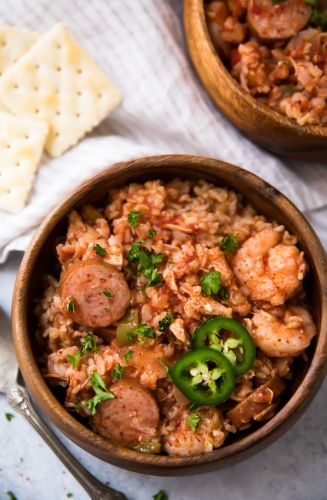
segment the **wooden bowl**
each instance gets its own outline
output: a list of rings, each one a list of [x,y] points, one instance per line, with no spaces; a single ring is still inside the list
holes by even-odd
[[[184,0],[184,28],[189,52],[195,68],[204,86],[217,106],[236,127],[253,141],[272,152],[283,156],[312,159],[327,159],[327,126],[301,126],[296,122],[277,112],[272,110],[246,92],[232,76],[218,55],[211,41],[206,22],[203,0]]]
[[[303,411],[317,390],[324,376],[327,353],[327,291],[326,258],[318,238],[302,214],[278,191],[254,175],[238,167],[213,159],[184,155],[169,155],[137,159],[111,167],[85,182],[69,196],[65,198],[44,221],[25,254],[18,273],[14,292],[12,326],[14,342],[19,364],[25,380],[34,399],[54,425],[79,446],[107,462],[138,472],[160,475],[178,475],[205,472],[236,462],[249,456],[273,441],[290,427]],[[70,414],[63,406],[46,384],[39,370],[36,357],[35,320],[33,313],[36,298],[40,296],[43,273],[60,274],[55,252],[55,247],[58,237],[65,235],[68,223],[67,216],[70,211],[86,203],[104,204],[110,189],[132,182],[159,178],[164,180],[177,176],[188,179],[204,179],[229,187],[243,193],[258,211],[271,219],[276,219],[296,235],[310,265],[310,271],[306,284],[319,334],[309,350],[307,363],[297,359],[295,373],[280,410],[270,421],[251,430],[217,450],[207,454],[186,458],[142,454],[113,444],[94,433]]]

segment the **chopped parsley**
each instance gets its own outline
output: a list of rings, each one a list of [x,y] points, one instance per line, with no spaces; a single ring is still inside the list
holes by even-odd
[[[93,389],[95,393],[95,396],[87,401],[87,407],[91,414],[91,415],[95,415],[98,405],[102,402],[106,400],[115,398],[114,393],[109,390],[106,385],[104,381],[101,377],[98,372],[94,371],[90,378],[90,382]]]
[[[124,372],[125,368],[125,366],[118,364],[112,372],[111,374],[114,381],[120,379],[122,376]]]
[[[156,336],[154,331],[150,326],[149,328],[146,324],[142,324],[142,325],[137,326],[137,328],[133,331],[127,333],[127,337],[129,341],[133,341],[137,339],[138,339],[139,343],[139,345],[144,346],[147,338],[155,338]]]
[[[327,31],[327,18],[319,9],[318,0],[305,0],[305,2],[313,7],[312,16],[311,14],[310,22],[317,26],[319,26],[322,30],[323,31]]]
[[[9,498],[11,500],[18,500],[14,493],[11,491],[7,491],[6,494]]]
[[[66,496],[68,498],[72,498],[73,497],[73,493],[69,492],[68,492]]]
[[[278,4],[283,3],[287,0],[272,0],[273,5],[277,5]]]
[[[67,312],[71,313],[75,313],[75,305],[73,297],[69,297],[67,301],[66,308]]]
[[[145,269],[143,273],[146,278],[148,278],[148,282],[146,286],[146,288],[152,287],[156,287],[157,288],[161,286],[163,281],[161,276],[156,268],[152,268],[147,270],[146,271]]]
[[[11,413],[5,413],[5,417],[8,422],[10,422],[14,417],[15,416]]]
[[[192,432],[195,432],[198,425],[200,421],[201,417],[197,413],[193,413],[190,417],[188,417],[186,421],[187,425],[191,428]]]
[[[229,298],[229,293],[227,289],[225,288],[221,288],[219,291],[219,295],[222,300],[228,300]]]
[[[97,243],[93,247],[94,252],[99,256],[103,256],[107,254],[107,252],[102,246]]]
[[[216,294],[219,292],[221,284],[221,275],[219,271],[210,271],[201,277],[200,282],[201,288],[203,295],[210,296],[208,295]]]
[[[105,295],[107,297],[112,298],[113,296],[112,292],[108,290],[104,290],[106,291],[103,291],[103,295]]]
[[[152,496],[153,500],[168,500],[168,496],[166,492],[164,490],[160,490],[154,495]]]
[[[220,247],[224,252],[228,254],[233,252],[240,246],[240,242],[234,234],[230,234],[226,236],[225,236],[221,242]]]
[[[84,355],[88,351],[96,352],[97,350],[97,346],[95,336],[90,332],[86,334],[82,341],[81,353]]]
[[[149,229],[147,235],[147,237],[151,239],[152,238],[157,234],[157,231],[153,229]]]
[[[148,280],[145,288],[152,287],[161,287],[163,279],[156,266],[163,261],[163,254],[154,254],[145,249],[141,247],[141,242],[133,242],[130,250],[128,253],[128,259],[130,263],[138,261],[138,265],[137,270],[145,276]]]
[[[139,224],[141,218],[143,214],[142,213],[142,212],[135,210],[133,210],[129,212],[128,217],[128,222],[131,227],[135,229]]]
[[[128,340],[131,341],[135,340],[136,339],[138,335],[136,333],[132,332],[128,332],[127,335]]]
[[[141,336],[149,338],[154,338],[156,337],[155,333],[152,328],[147,326],[146,324],[141,324],[135,330],[138,335]]]
[[[171,313],[169,311],[163,319],[159,320],[158,325],[159,325],[158,328],[160,332],[164,332],[170,325],[175,319]]]
[[[81,354],[80,350],[76,355],[69,355],[68,354],[67,359],[70,364],[74,369],[77,368],[80,362]]]
[[[124,356],[123,356],[126,362],[127,360],[127,362],[132,358],[133,354],[133,350],[128,350],[130,351],[126,352]]]
[[[128,253],[128,258],[129,262],[133,262],[137,260],[139,257],[141,250],[141,243],[139,242],[134,242],[131,244],[131,248]]]

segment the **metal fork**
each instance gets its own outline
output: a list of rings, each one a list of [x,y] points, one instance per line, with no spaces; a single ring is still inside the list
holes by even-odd
[[[31,401],[25,388],[17,383],[19,372],[10,334],[10,323],[8,318],[2,310],[0,313],[0,392],[6,394],[9,405],[24,417],[25,417],[70,472],[86,491],[90,496],[92,500],[127,500],[127,497],[122,493],[100,482],[90,473],[85,469],[56,436],[52,430],[43,419],[36,411]]]

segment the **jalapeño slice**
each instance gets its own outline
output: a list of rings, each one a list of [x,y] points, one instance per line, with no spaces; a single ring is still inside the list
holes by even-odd
[[[233,367],[225,356],[216,350],[205,347],[184,354],[169,371],[171,378],[180,391],[191,401],[200,405],[219,405],[229,398],[235,386],[235,375]]]
[[[223,317],[216,317],[207,321],[198,327],[195,331],[192,338],[192,348],[196,350],[203,347],[209,347],[222,353],[230,362],[233,366],[237,376],[243,375],[252,367],[256,354],[256,349],[250,334],[240,323],[232,319]]]

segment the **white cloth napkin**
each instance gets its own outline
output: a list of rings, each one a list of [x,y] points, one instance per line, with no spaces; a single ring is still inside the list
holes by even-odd
[[[245,138],[217,111],[200,85],[185,55],[181,24],[168,0],[37,0],[10,0],[0,3],[0,18],[3,23],[22,26],[44,32],[57,22],[62,21],[69,27],[83,46],[85,46],[124,94],[123,104],[116,110],[89,136],[59,159],[43,159],[29,203],[26,208],[16,215],[0,212],[0,263],[5,260],[10,250],[24,250],[31,239],[34,229],[57,203],[85,178],[116,162],[144,155],[166,153],[189,153],[216,157],[240,165],[264,178],[292,199],[301,210],[317,209],[327,203],[327,163],[301,162],[280,160],[257,147]]]

